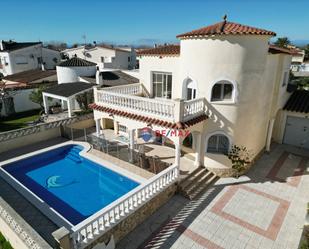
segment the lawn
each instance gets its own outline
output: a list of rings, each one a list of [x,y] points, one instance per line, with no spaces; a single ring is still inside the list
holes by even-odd
[[[21,128],[28,127],[27,122],[29,122],[37,120],[39,118],[40,114],[39,114],[41,110],[39,109],[37,110],[32,110],[24,112],[17,113],[9,117],[0,117],[0,132],[3,132]]]

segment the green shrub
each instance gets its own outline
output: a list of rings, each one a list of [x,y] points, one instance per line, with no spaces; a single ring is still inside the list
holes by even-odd
[[[0,231],[0,249],[13,249],[13,247],[11,245],[5,238]]]

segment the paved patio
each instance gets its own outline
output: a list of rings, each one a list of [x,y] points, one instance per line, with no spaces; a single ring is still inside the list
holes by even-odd
[[[153,215],[117,244],[117,249],[126,249],[159,248],[164,249],[171,248],[175,249],[200,248],[216,249],[225,248],[255,248],[266,249],[270,248],[291,249],[297,249],[306,215],[306,204],[309,200],[309,168],[309,151],[301,150],[291,146],[281,145],[274,145],[270,154],[264,154],[246,176],[235,179],[228,178],[220,180],[200,198],[194,201],[189,201],[178,195],[174,196],[167,204],[162,207]]]

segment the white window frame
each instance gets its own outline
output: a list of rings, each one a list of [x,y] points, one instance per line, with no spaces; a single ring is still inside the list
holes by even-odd
[[[128,130],[127,126],[126,126],[122,124],[119,124],[118,122],[118,130],[119,134],[129,135],[128,134]]]
[[[209,93],[209,97],[208,98],[210,103],[215,104],[235,104],[237,101],[238,96],[238,92],[237,83],[234,81],[230,79],[226,78],[222,78],[215,80],[211,85],[211,89]],[[233,88],[232,93],[231,99],[224,99],[212,100],[212,96],[213,88],[216,84],[227,84],[227,83],[231,84]],[[221,90],[221,95],[223,94],[224,88],[223,86]]]
[[[173,77],[172,73],[168,72],[164,72],[152,71],[151,74],[151,78],[153,94],[153,97],[163,99],[172,99],[173,95],[172,96],[173,81]],[[154,95],[155,91],[154,90],[154,85],[160,82],[154,82],[153,77],[154,79],[154,74],[161,74],[162,76],[162,94],[161,98],[160,96],[158,97]],[[166,82],[166,89],[163,89],[164,83],[164,77],[166,74],[167,78],[170,74],[171,78],[171,90],[170,94],[171,96],[172,97],[168,98],[168,93],[167,88],[168,84]],[[165,92],[165,96],[164,94]]]
[[[188,77],[185,82],[186,82],[185,90],[186,100],[189,100],[188,97],[188,90],[191,89],[191,96],[193,96],[193,98],[189,99],[192,100],[197,98],[197,85],[196,80],[195,82],[192,78]]]
[[[205,137],[206,141],[206,148],[205,153],[209,153],[225,155],[226,154],[224,154],[220,152],[208,152],[209,139],[213,136],[219,136],[217,135],[224,136],[228,139],[229,144],[228,149],[228,151],[230,151],[232,146],[232,140],[230,136],[228,135],[223,131],[217,131],[207,134],[206,139]]]

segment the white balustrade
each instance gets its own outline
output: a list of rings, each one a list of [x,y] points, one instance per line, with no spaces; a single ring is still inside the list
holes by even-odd
[[[94,92],[95,96],[95,102],[104,106],[136,114],[153,117],[171,122],[179,122],[187,121],[200,115],[205,113],[205,109],[204,98],[202,98],[186,101],[158,99],[143,97],[141,96],[149,96],[147,91],[141,83],[135,84],[98,89]]]
[[[122,86],[108,87],[104,88],[104,91],[106,91],[123,94],[132,95],[142,95],[144,92],[143,85],[139,83],[135,83],[137,84],[121,85]]]
[[[204,98],[197,98],[199,99],[195,99],[187,101],[184,102],[184,107],[183,120],[186,121],[203,114],[205,113],[205,109]]]
[[[74,248],[84,248],[95,239],[101,236],[131,214],[132,213],[147,202],[165,189],[176,181],[178,177],[178,165],[173,165],[149,179],[146,183],[142,184],[106,207],[86,219],[72,228],[72,232],[71,236]]]
[[[129,95],[102,90],[97,90],[97,100],[100,105],[100,102],[103,106],[118,109],[132,113],[141,115],[154,117],[172,122],[174,122],[174,107],[175,103],[173,101],[165,100],[166,101],[161,100]]]

